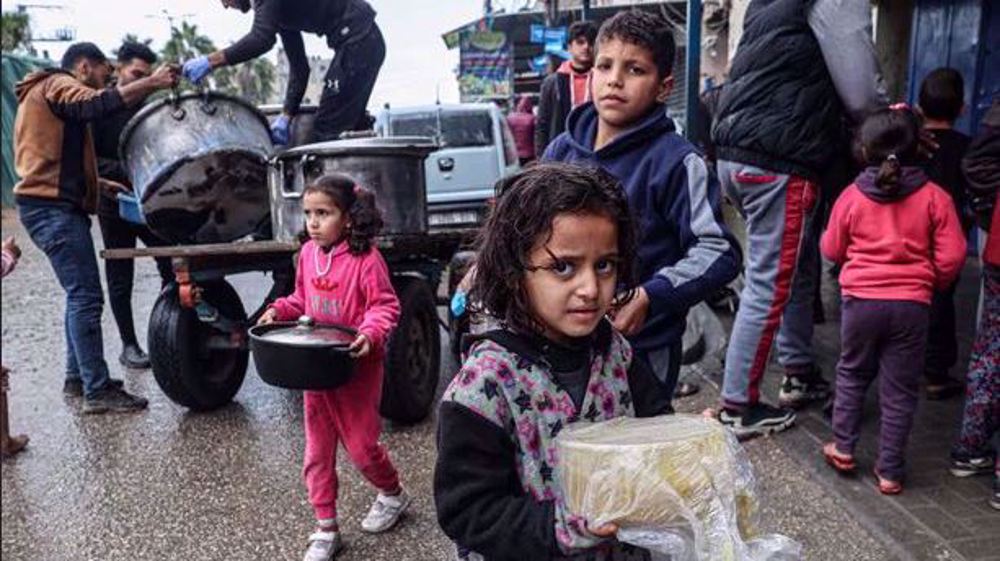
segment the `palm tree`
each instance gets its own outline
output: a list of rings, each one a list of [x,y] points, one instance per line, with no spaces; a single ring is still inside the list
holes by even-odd
[[[32,47],[30,23],[28,14],[23,12],[15,12],[3,11],[0,15],[0,24],[2,35],[0,42],[3,52],[7,53],[20,51],[33,55],[36,53]]]
[[[161,52],[162,58],[168,62],[180,62],[199,55],[207,55],[216,50],[214,43],[210,38],[199,33],[196,26],[182,21],[180,27],[171,27],[171,36]]]
[[[267,58],[261,57],[236,66],[226,76],[226,84],[219,83],[220,88],[228,93],[241,96],[256,104],[264,104],[272,101],[276,71],[275,65]]]
[[[220,68],[213,72],[210,79],[209,86],[219,91],[246,98],[253,103],[265,103],[270,101],[273,94],[276,72],[274,65],[267,58],[258,58],[236,66]],[[199,33],[196,25],[181,22],[180,27],[172,27],[170,40],[166,44],[161,52],[164,62],[181,62],[196,56],[209,54],[217,50],[214,42],[208,37]]]

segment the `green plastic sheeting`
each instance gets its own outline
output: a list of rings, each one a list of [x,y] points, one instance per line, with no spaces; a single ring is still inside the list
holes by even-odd
[[[14,89],[16,84],[27,74],[36,69],[55,65],[51,61],[14,55],[2,54],[2,144],[2,189],[2,203],[4,207],[14,207],[13,188],[19,179],[15,172],[13,146],[13,136],[14,124],[17,107],[17,100]]]

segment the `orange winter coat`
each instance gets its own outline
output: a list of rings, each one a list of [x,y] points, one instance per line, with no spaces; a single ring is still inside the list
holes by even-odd
[[[68,203],[92,213],[96,208],[98,192],[98,178],[96,158],[89,122],[107,116],[125,106],[120,93],[114,88],[98,90],[89,87],[64,70],[48,69],[30,74],[14,88],[19,102],[14,128],[15,169],[21,178],[13,190],[19,203],[48,201]]]

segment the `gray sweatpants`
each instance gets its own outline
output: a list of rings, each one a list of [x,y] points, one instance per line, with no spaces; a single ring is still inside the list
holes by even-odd
[[[730,161],[718,161],[719,178],[725,192],[745,218],[747,229],[745,283],[727,351],[722,397],[725,406],[740,407],[759,402],[759,388],[776,335],[779,362],[788,369],[810,368],[814,361],[812,349],[814,288],[818,280],[818,227],[816,215],[819,192],[818,185],[805,179]]]

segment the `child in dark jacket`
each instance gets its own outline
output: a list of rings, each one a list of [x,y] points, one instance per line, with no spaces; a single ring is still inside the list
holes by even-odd
[[[952,284],[962,265],[966,247],[954,206],[947,193],[929,180],[916,164],[921,125],[917,116],[904,105],[878,111],[866,119],[857,136],[865,171],[837,198],[820,249],[828,259],[842,266],[840,280],[843,296],[841,338],[842,350],[837,372],[833,420],[834,441],[823,446],[824,457],[836,469],[849,472],[857,469],[853,454],[858,439],[865,392],[878,376],[881,417],[878,458],[874,473],[881,493],[894,495],[902,491],[905,449],[916,408],[918,383],[923,369],[929,319],[929,305],[934,291]]]
[[[954,123],[960,116],[964,108],[964,86],[961,74],[953,68],[939,68],[928,74],[920,85],[919,108],[924,120],[924,128],[939,146],[923,167],[930,180],[944,189],[951,196],[964,233],[972,226],[971,216],[967,211],[966,180],[961,171],[961,162],[970,142],[970,137],[954,129]],[[958,352],[954,297],[958,281],[957,277],[951,285],[935,291],[931,304],[928,342],[925,363],[926,397],[931,400],[943,399],[961,394],[965,385],[948,375],[950,370],[957,362]]]
[[[652,416],[669,411],[669,404],[655,388],[657,381],[634,356],[630,345],[604,316],[628,302],[634,291],[618,292],[619,286],[634,286],[635,233],[625,193],[617,181],[605,172],[557,164],[538,164],[502,182],[495,208],[483,229],[470,299],[498,320],[503,328],[483,334],[472,344],[462,368],[444,393],[439,413],[438,456],[433,482],[439,524],[466,558],[507,561],[572,559],[601,561],[645,559],[647,552],[613,541],[614,526],[592,527],[565,508],[557,471],[560,461],[554,439],[571,423],[593,423],[623,416]]]
[[[640,285],[632,302],[616,313],[615,326],[629,337],[639,359],[647,363],[661,381],[666,396],[673,396],[680,368],[681,341],[688,309],[736,278],[742,261],[737,244],[721,218],[719,187],[694,147],[677,133],[664,105],[671,92],[674,43],[670,29],[651,13],[624,10],[605,22],[598,33],[596,62],[592,73],[593,100],[570,113],[567,130],[547,148],[544,159],[598,166],[621,180],[639,225]]]

